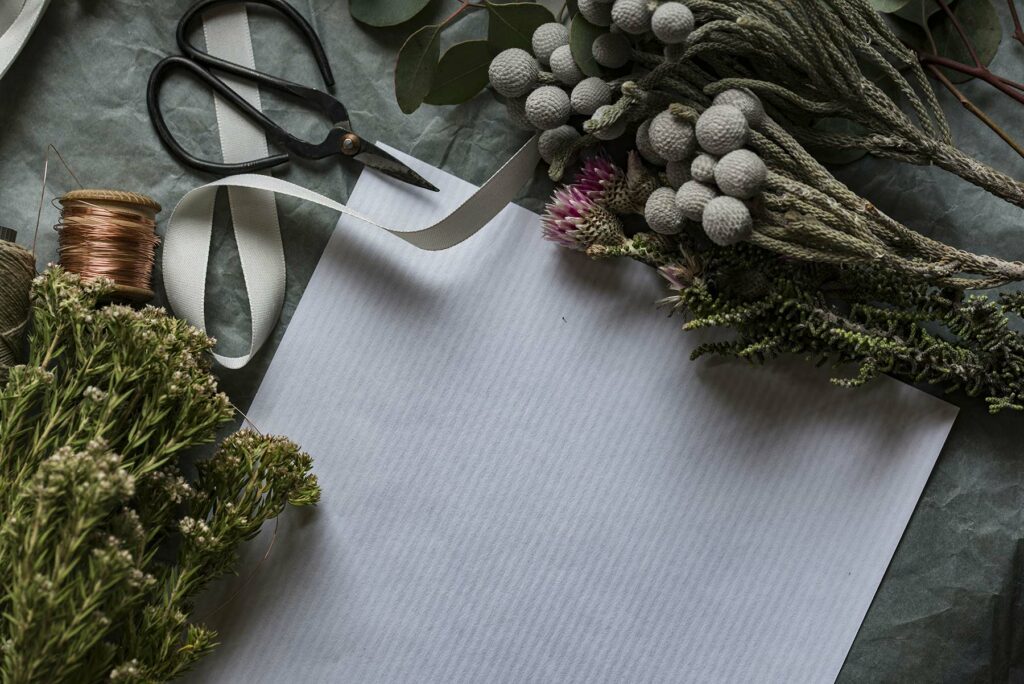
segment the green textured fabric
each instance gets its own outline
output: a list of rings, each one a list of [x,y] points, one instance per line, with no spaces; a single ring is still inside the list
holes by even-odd
[[[1024,535],[1024,416],[1008,413],[991,418],[979,404],[955,396],[964,409],[850,655],[840,681],[1004,681],[1020,666],[1024,644],[1018,625],[1024,624],[1017,587],[1022,580],[1020,541]],[[0,87],[0,223],[18,229],[21,244],[31,243],[45,145],[56,144],[85,184],[150,193],[165,206],[164,219],[184,192],[210,179],[179,166],[163,151],[151,129],[145,106],[145,86],[151,67],[164,55],[175,51],[174,27],[189,0],[62,0],[53,5],[24,53]],[[503,107],[488,94],[456,109],[427,106],[408,118],[396,106],[392,89],[393,57],[409,29],[377,30],[354,25],[344,1],[300,0],[295,4],[321,32],[339,82],[335,91],[348,106],[356,129],[475,183],[483,182],[527,137],[509,127]],[[939,171],[867,160],[842,170],[841,177],[877,205],[921,231],[962,247],[1011,259],[1024,259],[1022,213]],[[247,406],[336,220],[333,213],[284,200],[279,204],[288,265],[288,292],[284,317],[275,338],[245,371],[222,373],[223,384],[237,404]],[[226,353],[246,350],[248,323],[232,236],[223,229],[216,234],[211,270],[209,319]],[[212,99],[188,78],[175,77],[164,97],[172,129],[196,151],[218,154]],[[316,83],[315,66],[295,35],[263,11],[253,9],[257,67],[302,82]],[[1024,163],[987,130],[945,98],[960,146],[1015,176],[1024,178]],[[343,201],[357,176],[356,168],[332,162],[297,164],[277,175]],[[1020,107],[980,85],[967,85],[964,89],[1011,131],[1019,134]],[[319,135],[317,118],[295,111],[289,103],[265,97],[267,113],[298,131]],[[1019,73],[1024,47],[1006,40],[993,68],[1009,75]],[[551,189],[542,173],[522,195],[523,205],[538,210]],[[483,33],[483,16],[473,16],[445,37],[452,41]],[[39,266],[54,259],[55,235],[45,226],[39,240]],[[59,167],[51,167],[50,191],[58,194],[74,186]],[[47,204],[43,226],[52,225],[55,214]]]

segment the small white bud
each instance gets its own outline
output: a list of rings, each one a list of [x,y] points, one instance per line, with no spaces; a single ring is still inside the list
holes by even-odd
[[[713,156],[706,153],[701,153],[695,157],[690,168],[691,175],[693,179],[705,184],[710,184],[715,182],[715,170],[718,160]]]

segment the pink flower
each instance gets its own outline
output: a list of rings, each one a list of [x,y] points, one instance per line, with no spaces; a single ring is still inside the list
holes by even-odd
[[[541,220],[543,236],[547,239],[569,249],[584,251],[593,244],[616,244],[624,238],[620,221],[613,215],[602,207],[577,185],[561,187],[555,191],[552,202],[547,205]]]
[[[575,187],[598,203],[602,202],[607,191],[615,185],[622,176],[622,170],[612,162],[609,156],[602,153],[585,159],[582,166],[575,179]]]

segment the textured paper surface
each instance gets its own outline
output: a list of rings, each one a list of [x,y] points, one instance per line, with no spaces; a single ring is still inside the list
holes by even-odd
[[[314,455],[325,494],[319,509],[283,520],[273,552],[255,575],[214,591],[212,605],[243,587],[238,598],[213,616],[226,642],[200,671],[200,681],[507,682],[741,681],[820,682],[835,679],[954,419],[955,407],[888,379],[857,393],[832,388],[822,373],[796,364],[756,370],[740,364],[692,364],[679,326],[649,310],[661,287],[648,268],[625,262],[595,264],[540,240],[536,215],[513,205],[472,240],[448,252],[427,255],[360,223],[343,220],[327,248],[249,413],[261,430],[287,432]],[[423,226],[470,192],[470,185],[422,164],[418,170],[444,190],[430,196],[366,173],[350,198],[353,207],[397,225]],[[255,563],[270,540],[266,534],[249,549]]]

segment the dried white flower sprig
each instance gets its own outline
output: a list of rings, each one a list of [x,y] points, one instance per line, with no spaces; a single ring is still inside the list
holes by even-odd
[[[234,411],[208,371],[211,340],[193,327],[152,307],[139,311],[116,305],[98,307],[112,283],[97,280],[88,283],[53,267],[34,282],[29,361],[13,368],[0,388],[0,676],[4,682],[154,682],[175,679],[216,645],[216,633],[191,620],[192,599],[209,581],[234,569],[238,545],[256,534],[264,522],[279,515],[287,503],[299,506],[316,503],[320,494],[309,457],[286,439],[242,432],[226,439],[213,457],[199,463],[196,475],[187,478],[179,469],[179,460],[188,449],[215,440],[216,431],[232,418]]]

